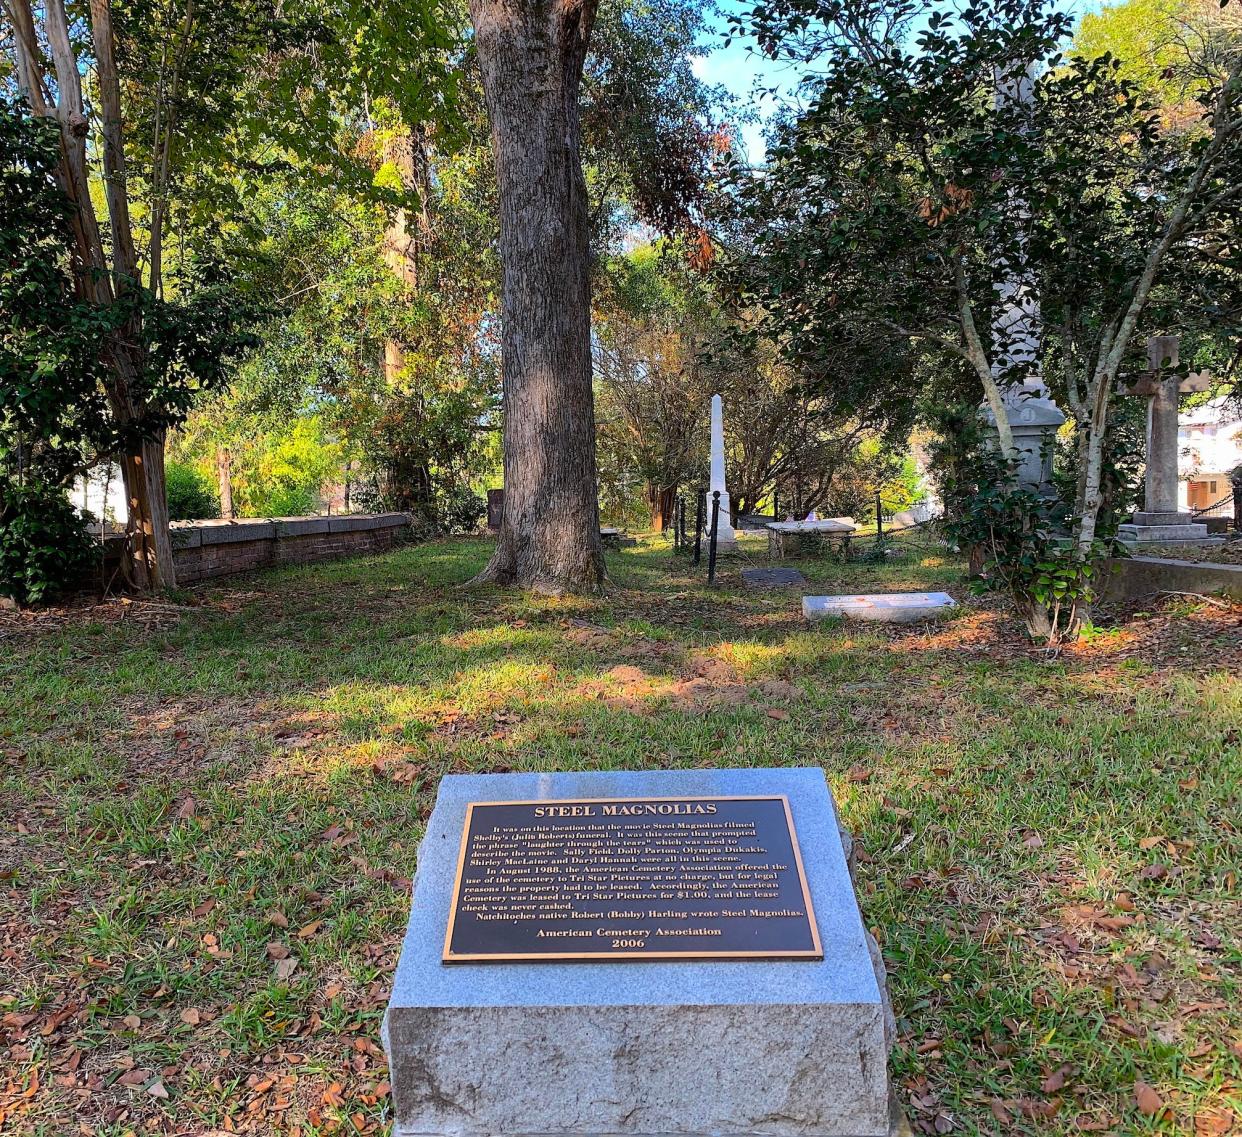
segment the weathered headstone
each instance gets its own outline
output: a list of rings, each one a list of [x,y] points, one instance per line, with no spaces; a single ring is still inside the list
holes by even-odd
[[[879,960],[859,914],[832,797],[819,768],[446,776],[420,848],[411,917],[385,1022],[397,1137],[554,1135],[884,1137],[893,1129],[886,1061],[893,1030]]]
[[[1178,430],[1179,394],[1207,390],[1209,378],[1198,372],[1181,378],[1176,371],[1179,361],[1180,344],[1178,336],[1156,336],[1147,341],[1149,370],[1127,386],[1125,393],[1148,398],[1144,511],[1136,512],[1130,522],[1119,527],[1119,537],[1139,545],[1174,543],[1202,543],[1210,540],[1206,524],[1195,522],[1192,514],[1179,510]]]
[[[502,523],[505,492],[503,488],[489,488],[487,492],[487,529],[492,530],[499,530]]]
[[[955,602],[946,592],[905,593],[807,596],[803,597],[803,615],[811,622],[833,617],[843,617],[877,622],[912,623],[942,615],[957,606]]]

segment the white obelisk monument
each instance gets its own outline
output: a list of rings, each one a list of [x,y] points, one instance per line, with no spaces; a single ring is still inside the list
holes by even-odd
[[[720,504],[717,531],[717,551],[737,550],[737,538],[731,523],[731,509],[729,495],[726,488],[723,428],[723,412],[721,395],[712,395],[711,406],[711,419],[710,486],[707,497],[704,521],[706,532],[710,534],[712,504],[715,490],[720,492]]]

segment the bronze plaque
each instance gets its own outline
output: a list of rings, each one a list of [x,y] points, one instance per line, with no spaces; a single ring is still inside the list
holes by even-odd
[[[607,799],[475,803],[468,804],[443,956],[443,962],[703,958],[824,958],[787,798],[780,796],[726,797]]]

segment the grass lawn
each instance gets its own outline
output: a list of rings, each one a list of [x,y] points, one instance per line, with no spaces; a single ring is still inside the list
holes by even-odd
[[[810,764],[824,767],[860,848],[859,900],[885,952],[900,1030],[892,1071],[915,1131],[931,1133],[1225,1133],[1242,1126],[1242,799],[1242,608],[1178,597],[1100,629],[1057,658],[1026,646],[998,601],[972,601],[935,627],[804,626],[794,594],[706,588],[659,542],[609,554],[613,586],[603,601],[562,601],[459,588],[486,560],[487,542],[466,539],[404,549],[383,557],[253,575],[198,589],[185,604],[119,603],[39,615],[0,614],[0,1132],[99,1135],[208,1132],[387,1133],[390,1098],[377,1033],[406,917],[416,847],[444,772]],[[907,567],[807,563],[816,584],[835,591],[946,587],[962,599],[961,564],[932,555]]]

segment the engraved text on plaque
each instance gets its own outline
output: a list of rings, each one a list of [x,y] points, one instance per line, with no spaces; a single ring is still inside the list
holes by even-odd
[[[468,805],[443,957],[445,962],[627,958],[823,958],[788,801],[780,796],[660,799],[624,799],[474,803]]]

